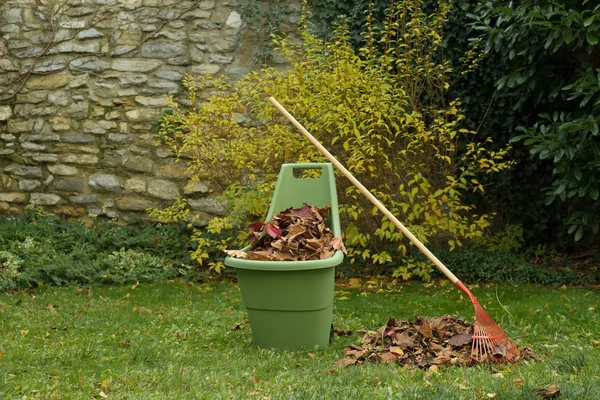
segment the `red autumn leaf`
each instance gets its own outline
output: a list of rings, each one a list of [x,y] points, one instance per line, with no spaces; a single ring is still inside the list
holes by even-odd
[[[254,222],[248,226],[248,229],[254,232],[260,232],[266,224],[263,222]]]
[[[303,205],[301,208],[295,209],[290,210],[290,214],[293,215],[301,217],[309,218],[314,216],[312,209],[307,203],[303,203]]]
[[[283,231],[275,224],[271,222],[268,223],[264,225],[268,234],[273,238],[277,238],[281,236],[282,236]]]

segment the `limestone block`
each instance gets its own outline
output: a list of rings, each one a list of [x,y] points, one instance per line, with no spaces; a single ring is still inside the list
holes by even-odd
[[[54,184],[54,190],[60,191],[81,193],[84,189],[83,181],[81,177],[68,177],[64,178],[59,178],[55,179]]]
[[[70,202],[77,204],[92,204],[97,202],[98,198],[96,194],[86,194],[88,195],[84,195],[72,196],[68,198]]]
[[[165,107],[169,105],[168,100],[165,96],[156,97],[140,96],[136,96],[135,101],[145,106],[156,107]]]
[[[220,71],[221,67],[219,65],[209,64],[199,64],[201,65],[196,65],[191,68],[191,71],[192,75],[212,75],[216,74]]]
[[[25,203],[27,200],[27,195],[24,193],[0,193],[0,202],[15,203]]]
[[[105,154],[102,160],[101,165],[103,168],[117,168],[122,166],[122,159],[120,155],[116,154]]]
[[[182,42],[164,41],[155,41],[153,42],[148,42],[141,46],[141,53],[142,57],[156,59],[164,59],[181,56],[185,54],[187,50],[187,46]]]
[[[60,27],[62,28],[69,29],[81,29],[85,27],[86,25],[86,21],[84,20],[65,20],[60,23]]]
[[[69,64],[69,67],[74,70],[81,70],[99,72],[103,71],[110,68],[110,63],[106,61],[93,57],[82,57],[74,60]]]
[[[58,159],[58,155],[56,154],[44,153],[27,153],[22,155],[24,156],[22,157],[29,157],[34,161],[39,162],[56,163]]]
[[[122,117],[122,113],[120,111],[116,110],[115,110],[113,111],[112,111],[107,114],[106,115],[106,120],[112,120],[119,119]]]
[[[233,57],[229,56],[225,56],[220,54],[210,54],[208,57],[208,62],[212,64],[229,64],[233,62]]]
[[[13,113],[12,114],[12,109],[10,106],[6,105],[7,106],[0,106],[0,121],[6,121],[12,117]]]
[[[34,73],[45,74],[62,71],[66,68],[65,62],[58,60],[45,60],[36,65],[33,70]]]
[[[229,28],[233,28],[236,29],[241,27],[242,26],[242,22],[241,15],[235,11],[232,11],[229,15],[226,22],[226,26]]]
[[[196,25],[195,29],[202,30],[220,30],[222,24],[206,20],[202,20]]]
[[[159,78],[171,81],[180,82],[183,80],[184,75],[182,72],[174,70],[168,70],[164,71],[160,71],[154,74]]]
[[[94,141],[94,137],[90,135],[78,134],[64,134],[66,135],[61,135],[61,139],[62,141],[67,143],[84,144],[92,143]]]
[[[199,182],[194,182],[192,181],[187,184],[184,189],[184,194],[188,195],[200,193],[204,194],[209,192],[210,191],[209,186],[203,183]]]
[[[216,198],[212,197],[206,197],[201,199],[189,199],[188,202],[189,206],[194,210],[205,212],[212,215],[222,216],[226,215],[227,212],[224,206]]]
[[[171,150],[165,146],[162,146],[155,149],[155,154],[160,158],[166,158],[172,156],[173,156],[173,154]]]
[[[93,173],[89,178],[88,183],[91,188],[97,191],[101,192],[105,192],[120,193],[122,190],[122,186],[119,179],[116,175],[111,174],[97,173]]]
[[[143,108],[140,108],[132,110],[126,112],[126,116],[129,121],[157,121],[160,117],[160,110],[156,110]]]
[[[23,177],[42,178],[42,171],[40,167],[34,166],[27,166],[15,164],[12,164],[3,169],[4,172]]]
[[[94,28],[89,28],[78,33],[77,38],[78,39],[82,40],[98,38],[104,37],[103,33]]]
[[[99,122],[92,121],[86,120],[88,121],[83,122],[82,127],[83,132],[86,133],[98,134],[102,134],[106,133],[107,129],[101,126]]]
[[[67,111],[67,115],[74,118],[86,118],[88,113],[88,110],[89,106],[87,102],[83,101],[78,101],[80,102],[75,102],[68,107]]]
[[[22,104],[25,103],[36,104],[45,101],[48,95],[48,91],[31,91],[27,93],[21,93],[16,96],[16,103]]]
[[[178,29],[182,28],[186,25],[185,21],[179,20],[175,20],[168,23],[168,27],[170,27]],[[178,38],[177,40],[179,40]]]
[[[22,13],[22,9],[17,8],[13,8],[11,9],[5,10],[2,15],[7,24],[20,24],[23,22]]]
[[[202,0],[198,6],[198,7],[203,10],[211,10],[215,8],[215,5],[216,1],[214,0]]]
[[[25,86],[28,89],[34,89],[49,90],[56,89],[67,86],[69,81],[69,75],[64,73],[59,73],[61,74],[56,74],[40,76],[34,76],[30,77]]]
[[[122,134],[118,134],[110,133],[107,138],[109,142],[120,143],[120,144],[131,143],[135,139],[135,135]]]
[[[28,191],[32,191],[36,189],[41,186],[41,181],[37,180],[20,180],[18,184],[19,188],[19,190],[27,192]]]
[[[124,87],[141,85],[145,83],[149,80],[148,79],[147,75],[139,74],[120,74],[119,77],[120,84]]]
[[[87,146],[79,144],[62,143],[58,143],[54,146],[57,151],[65,152],[82,153],[92,154],[96,154],[100,153],[100,149],[96,146]]]
[[[233,51],[237,48],[240,41],[240,36],[237,34],[224,34],[221,32],[216,33],[210,32],[208,35],[208,41],[216,52],[229,52]]]
[[[123,211],[144,211],[149,208],[156,208],[159,204],[156,202],[145,198],[137,197],[123,197],[116,200],[116,208]]]
[[[111,68],[114,70],[124,72],[149,72],[162,66],[163,62],[156,60],[133,58],[125,59],[127,58],[120,58],[112,61]]]
[[[22,133],[26,132],[28,133],[32,131],[34,126],[34,121],[30,120],[15,120],[13,119],[8,121],[7,130],[10,133]]]
[[[145,178],[138,177],[135,177],[128,179],[125,183],[124,187],[125,191],[129,192],[140,193],[144,193],[146,190],[146,182]]]
[[[55,175],[69,176],[76,175],[79,173],[79,169],[74,167],[62,164],[56,164],[54,165],[50,165],[47,167],[50,172]]]
[[[158,91],[161,93],[172,93],[170,94],[178,93],[180,89],[180,85],[178,83],[169,81],[161,80],[153,80],[155,81],[150,81],[147,86],[147,87],[152,88],[159,89]]]
[[[0,140],[1,139],[5,141],[14,141],[16,138],[17,137],[11,134],[1,134],[0,136]]]
[[[147,191],[150,196],[166,200],[171,200],[175,199],[180,196],[179,188],[177,184],[173,182],[168,180],[158,179],[150,179],[148,183],[148,187]]]
[[[201,9],[194,9],[196,10],[187,11],[187,12],[183,14],[181,18],[186,21],[198,19],[208,19],[210,18],[212,13],[210,11]]]
[[[159,176],[166,178],[175,179],[185,179],[187,172],[187,167],[180,165],[165,165],[159,168]]]
[[[115,47],[112,54],[115,56],[121,56],[129,53],[137,49],[137,46],[131,45],[120,45]]]
[[[66,131],[70,129],[71,127],[69,119],[66,118],[61,116],[57,116],[52,118],[51,119],[50,117],[49,122],[51,126],[54,131]]]
[[[48,134],[50,135],[42,134],[21,134],[19,137],[19,141],[22,142],[27,142],[25,141],[34,142],[55,142],[60,141],[60,136],[55,134]]]
[[[42,151],[46,150],[47,145],[41,145],[36,143],[30,142],[23,142],[22,144],[21,142],[21,147],[24,149],[32,151]]]
[[[151,173],[153,169],[154,165],[153,161],[150,158],[142,156],[125,156],[123,159],[123,167],[128,170],[132,171],[139,172]]]
[[[30,199],[30,203],[36,205],[55,205],[59,203],[62,199],[60,196],[54,194],[38,193],[32,193]]]
[[[53,91],[49,93],[48,94],[48,100],[51,104],[61,106],[66,106],[69,102],[68,92],[61,90],[58,91]]]
[[[83,165],[92,165],[98,163],[99,159],[97,156],[85,154],[61,154],[57,159],[62,163],[74,164]]]
[[[157,32],[154,36],[154,38],[159,38],[163,37],[168,39],[171,41],[179,42],[187,39],[187,33],[186,33],[182,31],[178,31],[162,30],[163,31]],[[186,24],[181,21],[177,21],[177,22],[182,22],[184,27],[185,25]]]
[[[0,58],[0,73],[8,72],[13,71],[18,71],[18,68],[13,65],[9,60]]]

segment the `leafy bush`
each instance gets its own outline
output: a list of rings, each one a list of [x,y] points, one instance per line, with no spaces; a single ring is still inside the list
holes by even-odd
[[[0,220],[0,274],[0,290],[4,290],[49,285],[116,283],[153,282],[179,276],[192,276],[193,272],[189,255],[189,233],[185,224],[158,225],[140,222],[123,226],[111,221],[97,221],[94,226],[89,227],[77,222],[68,223],[55,216],[43,216],[31,213],[21,216],[6,216]]]
[[[473,206],[463,199],[469,191],[484,192],[480,177],[494,174],[511,166],[504,158],[508,149],[488,150],[489,141],[473,141],[474,132],[461,128],[463,117],[459,100],[447,101],[446,94],[452,69],[448,62],[439,61],[442,39],[441,33],[449,8],[443,2],[431,16],[423,12],[418,1],[405,0],[389,11],[387,22],[381,27],[368,18],[366,28],[366,45],[356,54],[349,42],[349,31],[343,26],[338,27],[330,41],[322,41],[310,33],[305,20],[300,29],[301,43],[296,45],[286,39],[275,40],[279,51],[290,60],[290,68],[283,71],[269,68],[250,74],[233,86],[222,79],[193,81],[188,77],[184,83],[188,89],[190,108],[171,102],[173,112],[163,117],[159,135],[178,157],[189,162],[189,174],[196,179],[210,179],[216,187],[225,188],[224,197],[231,212],[228,217],[210,221],[208,232],[214,233],[243,226],[249,218],[264,218],[280,163],[323,159],[266,100],[266,96],[274,96],[315,136],[334,151],[339,160],[424,242],[445,242],[452,248],[482,234],[491,221],[488,214],[476,214]],[[386,218],[376,217],[377,211],[345,180],[339,180],[342,212],[347,226],[345,237],[350,259],[392,266],[392,252],[402,259],[409,256],[403,236]],[[407,263],[395,273],[407,279],[414,275],[427,280],[431,271],[426,263]],[[208,254],[200,249],[195,258],[202,260]],[[464,142],[463,151],[459,150],[459,142]],[[206,99],[198,98],[207,91]],[[467,64],[474,60],[468,55]]]
[[[547,264],[537,265],[528,261],[522,256],[505,251],[488,251],[480,248],[468,247],[462,247],[450,252],[444,249],[436,249],[436,255],[465,283],[516,283],[550,285],[572,284],[578,285],[598,282],[598,275],[592,271],[584,270],[579,271],[567,266],[551,266]],[[436,272],[435,276],[441,276],[441,273]]]
[[[486,52],[500,54],[507,59],[509,70],[494,83],[499,91],[505,87],[516,101],[514,110],[540,116],[535,120],[520,127],[522,134],[514,137],[512,141],[523,141],[532,155],[551,167],[549,185],[543,189],[546,195],[546,204],[559,203],[559,216],[574,240],[579,242],[586,234],[590,241],[596,240],[600,227],[600,141],[600,76],[599,72],[600,62],[600,5],[586,0],[573,0],[562,2],[547,0],[504,3],[499,1],[486,2],[480,6],[472,16],[476,28],[486,34]]]

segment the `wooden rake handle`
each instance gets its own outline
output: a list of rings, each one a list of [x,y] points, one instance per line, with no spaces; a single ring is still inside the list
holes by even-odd
[[[367,189],[326,149],[282,106],[272,97],[268,98],[279,110],[304,136],[308,138],[311,143],[318,148],[320,152],[340,170],[347,179],[348,179],[397,227],[414,245],[436,265],[439,270],[443,272],[450,281],[455,284],[460,280],[432,253],[425,246]]]

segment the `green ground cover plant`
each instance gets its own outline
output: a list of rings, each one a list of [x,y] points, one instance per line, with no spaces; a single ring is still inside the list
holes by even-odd
[[[300,399],[321,398],[384,399],[395,398],[418,399],[542,399],[536,393],[555,385],[565,399],[595,399],[600,397],[600,337],[598,333],[600,293],[594,288],[511,285],[473,287],[473,291],[485,308],[519,346],[533,348],[538,362],[525,361],[515,365],[482,365],[468,368],[446,367],[433,371],[370,363],[343,368],[333,364],[343,356],[345,346],[361,343],[361,329],[376,329],[385,324],[390,316],[411,321],[416,316],[438,316],[451,314],[472,322],[473,306],[453,287],[444,283],[397,285],[355,279],[338,284],[335,294],[334,326],[354,333],[348,336],[338,336],[328,348],[293,352],[276,351],[254,347],[237,285],[226,282],[207,284],[168,283],[113,286],[46,288],[0,295],[0,399],[80,399],[85,398],[134,399]]]
[[[32,213],[20,216],[5,216],[0,219],[0,292],[44,286],[123,284],[134,284],[138,282],[161,282],[171,279],[181,279],[185,281],[205,281],[216,277],[191,260],[190,252],[195,249],[191,230],[185,223],[165,224],[138,221],[129,225],[121,225],[109,220],[97,220],[95,225],[87,226],[79,222],[68,222],[55,216]],[[529,262],[526,257],[508,251],[505,245],[500,251],[466,246],[450,251],[440,248],[434,252],[467,283],[534,283],[546,285],[579,284],[597,283],[600,279],[597,262],[579,263],[553,254],[532,255]],[[219,234],[204,233],[215,245],[208,248],[206,264],[216,266],[221,265],[225,255],[223,251],[234,235],[232,231],[223,231]],[[382,266],[371,266],[360,263],[349,263],[347,259],[338,269],[338,276],[350,278],[365,275],[391,276],[391,271]],[[231,279],[232,271],[226,271],[218,276],[223,279]],[[423,256],[412,249],[416,260]]]
[[[191,276],[196,272],[189,256],[191,246],[186,224],[174,224],[164,225],[141,221],[122,226],[111,220],[97,220],[91,227],[79,222],[67,222],[59,217],[43,214],[37,210],[24,215],[4,216],[0,219],[0,291],[46,285],[87,284],[117,284],[143,282],[156,282],[180,276]]]

